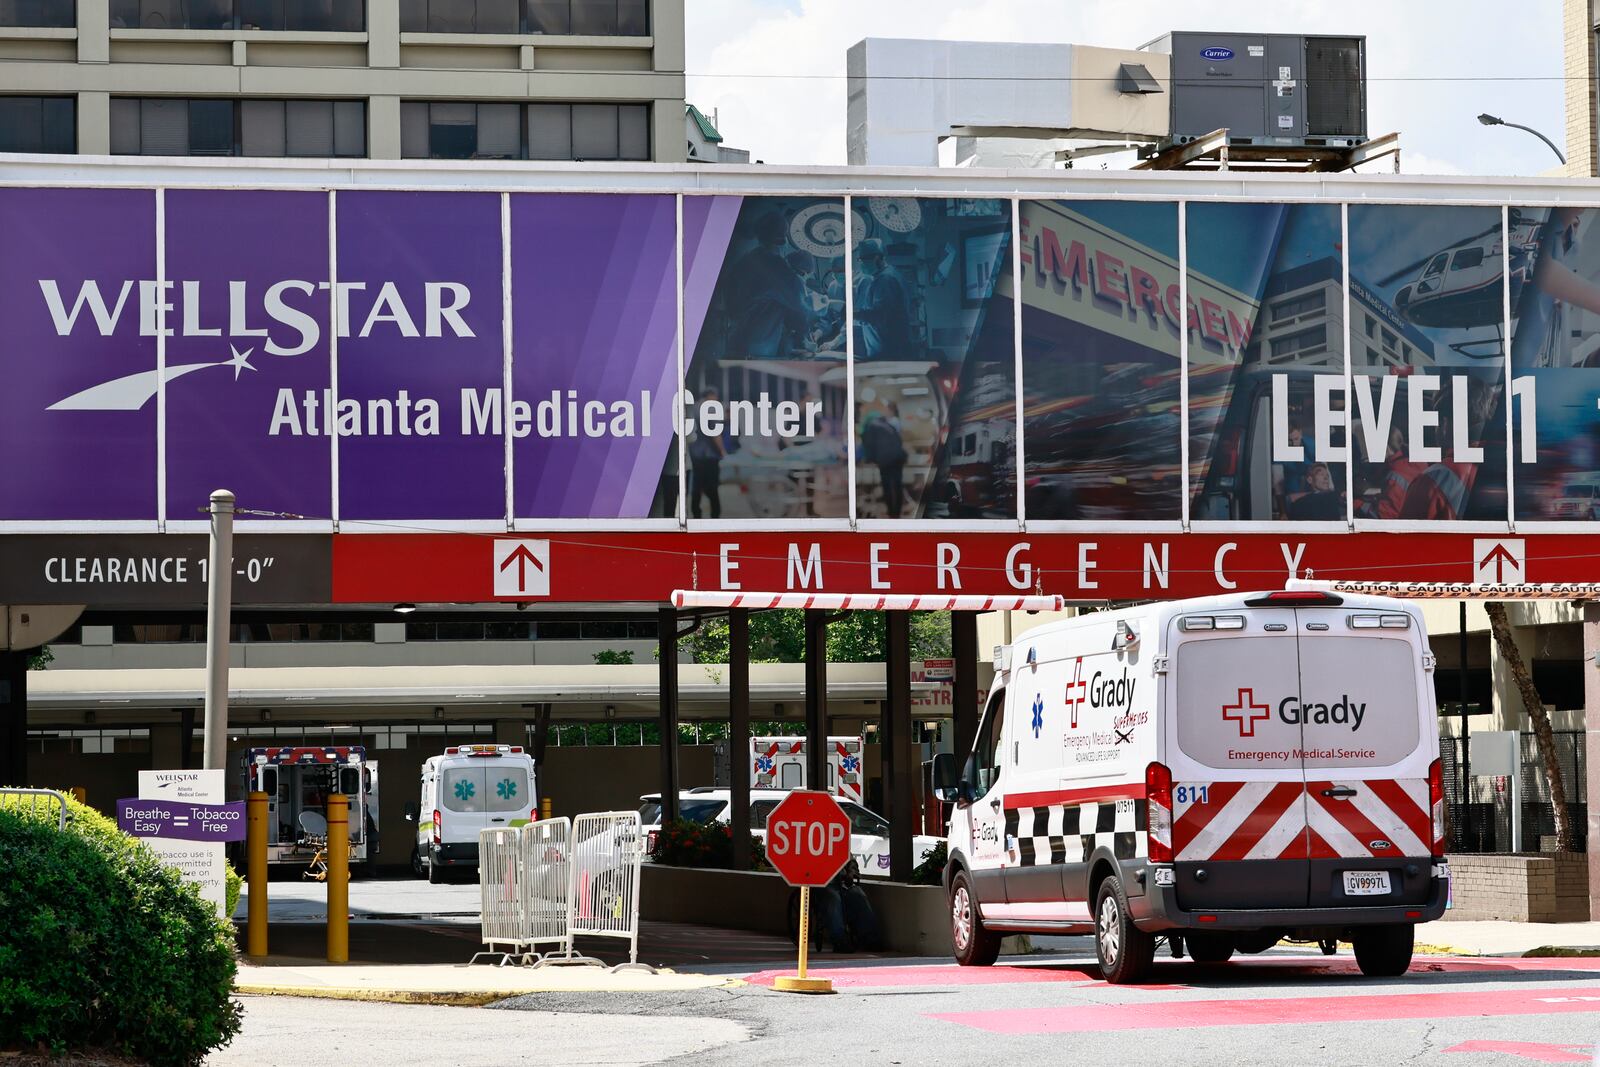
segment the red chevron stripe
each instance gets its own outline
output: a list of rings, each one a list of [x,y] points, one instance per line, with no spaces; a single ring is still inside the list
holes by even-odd
[[[1370,781],[1366,783],[1378,799],[1401,819],[1424,845],[1432,841],[1432,822],[1430,814],[1420,806],[1398,781],[1384,779]]]
[[[1213,799],[1211,803],[1190,805],[1174,823],[1172,831],[1172,847],[1175,854],[1183,852],[1222,809],[1244,786],[1244,782],[1217,782],[1210,785],[1210,794]]]
[[[1233,834],[1212,854],[1211,859],[1220,860],[1242,859],[1293,805],[1300,802],[1303,794],[1303,787],[1298,782],[1285,782],[1277,785],[1267,794]]]

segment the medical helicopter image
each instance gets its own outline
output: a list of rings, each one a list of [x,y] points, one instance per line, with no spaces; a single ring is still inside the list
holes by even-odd
[[[1378,282],[1381,289],[1412,273],[1416,276],[1395,292],[1392,306],[1407,321],[1419,327],[1470,330],[1492,326],[1494,335],[1453,342],[1448,347],[1469,358],[1499,358],[1504,354],[1501,227],[1497,224],[1396,269]],[[1537,256],[1542,221],[1514,207],[1509,212],[1511,303],[1516,306],[1523,284],[1530,278]]]

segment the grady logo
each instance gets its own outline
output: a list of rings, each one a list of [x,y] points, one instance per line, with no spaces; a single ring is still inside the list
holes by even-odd
[[[1326,725],[1331,724],[1348,725],[1353,732],[1359,730],[1367,708],[1366,703],[1356,703],[1347,693],[1331,703],[1303,700],[1296,694],[1285,698],[1276,705],[1277,717],[1287,725]],[[1269,718],[1273,710],[1270,704],[1256,701],[1253,688],[1240,687],[1234,704],[1222,705],[1221,712],[1223,719],[1234,723],[1238,728],[1240,737],[1254,737],[1257,724]]]
[[[309,352],[320,342],[327,311],[311,306],[318,291],[332,292],[337,336],[413,338],[475,337],[462,314],[472,297],[465,283],[443,281],[408,284],[408,294],[392,281],[370,291],[368,282],[331,282],[297,279],[281,280],[262,287],[243,280],[204,285],[199,281],[122,280],[103,287],[97,279],[84,280],[69,300],[56,279],[38,279],[40,291],[57,335],[64,338],[80,331],[111,338],[126,315],[137,316],[139,337],[172,336],[229,339],[229,357],[144,371],[100,383],[51,404],[49,410],[102,411],[138,411],[155,396],[162,384],[210,367],[232,367],[237,382],[243,370],[258,370],[248,359],[258,347],[265,355],[291,357]],[[234,339],[252,339],[235,346]]]

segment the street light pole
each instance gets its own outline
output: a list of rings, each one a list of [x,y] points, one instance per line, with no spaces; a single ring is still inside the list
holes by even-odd
[[[1498,117],[1486,113],[1478,115],[1478,121],[1485,126],[1500,125],[1522,130],[1536,136],[1548,146],[1562,164],[1566,164],[1566,158],[1560,150],[1549,138],[1539,131],[1528,126],[1506,121]]]
[[[209,769],[225,769],[227,752],[229,641],[231,610],[232,547],[235,498],[233,492],[218,489],[210,495],[210,547],[207,573],[208,593],[206,660],[206,690],[204,710],[204,768]]]

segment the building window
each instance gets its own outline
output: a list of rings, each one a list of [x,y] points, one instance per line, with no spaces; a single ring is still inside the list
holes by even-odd
[[[1271,357],[1276,358],[1284,356],[1306,354],[1324,350],[1326,346],[1326,326],[1320,325],[1315,327],[1271,340]]]
[[[366,27],[364,0],[110,0],[110,24],[112,28],[172,30],[225,30],[234,29],[313,32],[362,32]]]
[[[647,36],[649,32],[649,0],[400,0],[401,31],[406,32],[574,35],[611,36]]]
[[[0,27],[31,27],[70,28],[76,26],[75,0],[0,0]]]
[[[1272,321],[1277,322],[1297,317],[1304,314],[1324,310],[1326,306],[1326,298],[1324,290],[1319,289],[1274,303],[1271,308]]]
[[[70,97],[0,96],[0,152],[49,153],[74,153],[76,148],[75,98]]]
[[[296,100],[236,100],[161,98],[114,98],[111,110],[111,146],[113,154],[133,155],[358,158],[366,156],[366,107],[364,101]]]
[[[402,103],[402,155],[406,158],[461,159],[606,160],[646,160],[650,158],[649,104],[504,104],[410,101]]]

